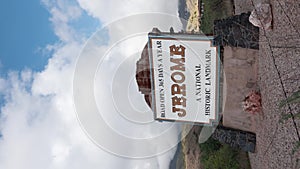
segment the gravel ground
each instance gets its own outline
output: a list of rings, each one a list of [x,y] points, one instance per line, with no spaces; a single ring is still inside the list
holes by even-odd
[[[259,84],[262,96],[263,114],[262,120],[258,121],[256,126],[257,142],[257,146],[256,153],[249,153],[252,168],[255,169],[300,169],[300,148],[297,149],[295,145],[300,139],[299,133],[300,131],[300,118],[290,118],[281,122],[278,121],[283,118],[282,114],[295,114],[300,112],[300,104],[292,104],[279,109],[278,104],[284,99],[300,88],[300,0],[269,0],[272,7],[273,17],[273,29],[268,31],[260,30],[259,70]],[[251,10],[253,7],[251,0],[235,0],[236,15],[237,14]],[[253,0],[256,5],[260,0]]]

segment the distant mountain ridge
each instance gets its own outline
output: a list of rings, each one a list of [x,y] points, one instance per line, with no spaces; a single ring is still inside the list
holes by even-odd
[[[187,22],[190,16],[190,13],[186,3],[186,0],[179,0],[178,3],[178,13],[181,21],[183,25],[183,30],[185,30],[187,26]]]
[[[183,26],[183,29],[184,31],[189,33],[194,32],[199,32],[200,30],[200,15],[199,6],[200,0],[179,0],[178,7],[178,13]]]

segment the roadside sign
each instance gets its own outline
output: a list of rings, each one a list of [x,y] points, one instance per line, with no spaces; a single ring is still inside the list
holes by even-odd
[[[220,109],[220,71],[219,46],[212,46],[212,37],[198,35],[170,34],[159,34],[149,33],[148,50],[151,70],[152,102],[152,108],[155,120],[168,121],[176,121],[197,123],[205,125],[211,125],[218,121]]]

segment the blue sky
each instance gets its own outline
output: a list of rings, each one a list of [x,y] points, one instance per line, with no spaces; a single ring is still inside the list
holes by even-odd
[[[29,69],[36,72],[39,72],[43,70],[47,64],[49,58],[53,55],[53,51],[46,51],[46,45],[52,45],[61,43],[60,38],[54,33],[54,25],[50,22],[51,15],[45,5],[39,0],[22,1],[12,0],[8,0],[6,1],[0,1],[0,20],[1,24],[0,31],[0,77],[7,77],[8,72],[15,71],[19,72],[25,69]],[[90,16],[84,11],[81,16],[71,21],[70,26],[72,26],[81,37],[89,37],[100,25],[99,20]],[[0,93],[0,106],[3,106],[4,102],[3,94]],[[77,2],[71,1],[67,1],[70,3],[77,4]]]
[[[47,44],[57,42],[57,38],[53,32],[49,20],[50,16],[48,12],[41,4],[39,0],[22,1],[12,0],[7,1],[0,1],[0,22],[1,20],[0,35],[1,38],[0,43],[0,58],[2,65],[1,73],[11,70],[20,70],[26,67],[30,68],[34,70],[41,70],[47,62],[49,56],[41,54],[43,53],[38,49],[44,48]]]
[[[25,68],[29,68],[35,71],[42,71],[47,62],[52,53],[43,52],[47,44],[53,44],[59,42],[59,39],[53,31],[53,26],[49,20],[50,14],[40,0],[21,1],[13,0],[8,0],[6,1],[0,1],[0,22],[1,20],[0,35],[1,38],[0,43],[0,75],[5,75],[10,70],[15,70],[19,71]],[[87,37],[99,27],[100,25],[99,21],[86,14],[88,13],[83,13],[80,17],[70,23],[78,32],[82,33]]]

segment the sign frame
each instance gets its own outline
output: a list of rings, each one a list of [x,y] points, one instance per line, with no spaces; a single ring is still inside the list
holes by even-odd
[[[165,33],[149,33],[148,36],[148,49],[149,57],[150,71],[151,93],[152,99],[151,108],[154,114],[154,119],[162,122],[163,121],[176,122],[189,123],[206,126],[212,126],[217,125],[220,119],[220,116],[222,108],[222,89],[221,80],[223,80],[221,64],[221,47],[217,45],[213,45],[213,41],[214,37],[212,36],[208,36],[197,34]],[[199,41],[203,42],[204,41],[209,43],[211,48],[215,47],[216,49],[216,54],[215,58],[216,63],[215,72],[215,82],[214,86],[215,90],[215,97],[214,95],[215,100],[213,100],[215,105],[214,110],[215,110],[214,114],[215,118],[213,119],[209,119],[209,122],[204,122],[185,120],[171,119],[163,118],[159,118],[157,115],[157,109],[155,91],[155,73],[153,69],[154,59],[152,48],[153,44],[152,45],[152,40],[159,40],[157,39],[164,40],[185,41]]]

